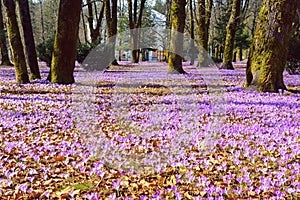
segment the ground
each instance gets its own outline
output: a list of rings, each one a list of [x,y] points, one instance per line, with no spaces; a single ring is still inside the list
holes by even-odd
[[[75,78],[77,83],[72,85],[64,85],[51,84],[46,81],[37,81],[24,85],[14,85],[14,68],[2,67],[0,71],[0,199],[189,199],[296,199],[300,197],[300,94],[287,92],[278,94],[270,93],[260,93],[242,88],[245,78],[245,69],[241,68],[231,71],[210,68],[198,69],[185,63],[183,68],[189,73],[184,75],[168,75],[166,64],[149,63],[131,64],[125,62],[120,66],[114,66],[103,72],[88,72],[76,67]],[[300,75],[289,75],[285,72],[284,76],[286,85],[295,91],[300,89]],[[49,68],[42,67],[42,74],[45,80]]]

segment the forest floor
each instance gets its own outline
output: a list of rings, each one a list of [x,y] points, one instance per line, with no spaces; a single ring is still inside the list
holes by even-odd
[[[300,199],[300,94],[288,92],[278,94],[270,93],[261,93],[244,89],[245,69],[240,67],[232,71],[209,68],[198,69],[185,63],[186,75],[167,75],[167,65],[162,63],[150,63],[130,64],[124,61],[122,66],[114,66],[103,72],[87,72],[77,67],[75,73],[76,84],[68,85],[51,84],[46,81],[34,81],[30,84],[16,85],[13,68],[0,67],[0,199],[163,199]],[[295,91],[300,89],[300,75],[290,75],[284,72],[284,79],[287,86]],[[47,76],[48,68],[42,66],[43,79]]]

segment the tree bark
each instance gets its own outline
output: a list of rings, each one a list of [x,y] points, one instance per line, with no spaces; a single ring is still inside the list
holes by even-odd
[[[3,2],[4,4],[6,16],[6,22],[8,31],[8,35],[10,42],[12,54],[12,58],[15,68],[16,81],[20,84],[29,83],[29,78],[27,70],[26,61],[24,53],[19,29],[15,11],[16,7],[15,2],[11,0],[4,0]]]
[[[251,29],[251,35],[253,39],[254,36],[257,23],[257,19],[259,14],[259,9],[261,5],[261,1],[255,1],[254,4],[254,8],[252,12],[253,12],[253,17]]]
[[[233,59],[234,43],[236,31],[239,20],[241,3],[241,0],[233,0],[232,9],[229,21],[226,27],[226,36],[224,49],[224,53],[223,62],[221,68],[224,69],[234,69],[232,63]]]
[[[140,33],[139,29],[141,28],[142,22],[142,18],[143,12],[145,5],[146,0],[141,0],[139,11],[138,13],[138,7],[137,0],[134,0],[134,5],[132,5],[132,0],[128,0],[128,5],[129,21],[129,25],[131,40],[132,58],[132,62],[134,63],[138,63],[139,61],[139,46]]]
[[[26,59],[27,67],[30,69],[31,73],[31,79],[41,79],[41,77],[38,65],[34,39],[30,15],[28,0],[17,0],[18,7],[19,9],[18,10],[20,14],[20,19],[22,27],[22,33],[21,38],[23,38],[24,44],[24,54]]]
[[[1,57],[1,63],[0,65],[9,66],[13,66],[9,58],[9,55],[7,46],[6,37],[6,33],[3,20],[2,8],[2,4],[0,1],[0,43]]]
[[[186,1],[184,0],[175,0],[172,2],[171,11],[171,32],[170,47],[168,61],[168,72],[171,73],[180,74],[187,73],[183,70],[182,66],[182,62],[183,58],[182,59],[183,51],[183,35],[185,23],[186,14],[185,13],[185,9]]]
[[[40,6],[40,11],[41,21],[41,25],[42,31],[41,29],[42,33],[42,41],[44,44],[45,40],[45,33],[44,18],[44,14],[43,5],[43,1],[41,0],[39,0]]]
[[[118,65],[118,63],[115,57],[115,47],[116,43],[117,27],[117,0],[105,0],[104,5],[105,3],[105,11],[107,26],[106,25],[107,31],[107,39],[109,55],[109,65]]]
[[[195,55],[195,42],[194,38],[195,40],[194,31],[194,16],[193,7],[193,3],[192,1],[194,0],[189,0],[190,14],[190,27],[191,25],[190,29],[191,33],[190,46],[190,60],[191,58],[190,63],[192,65],[194,65]]]
[[[84,33],[84,39],[85,43],[88,43],[87,33],[87,29],[85,21],[85,17],[83,12],[83,8],[82,7],[81,13],[82,25]]]
[[[71,84],[75,82],[73,73],[74,73],[75,62],[76,56],[78,37],[79,24],[80,18],[81,7],[82,1],[80,0],[75,0],[69,1],[65,0],[61,0],[59,6],[58,18],[54,45],[54,49],[52,57],[51,72],[51,82],[63,84]]]
[[[266,92],[277,92],[281,89],[286,89],[283,79],[283,72],[285,67],[288,51],[288,47],[290,35],[292,28],[292,23],[296,14],[297,0],[264,0],[260,9],[259,20],[253,40],[247,65],[246,78],[245,86],[247,87],[251,85],[258,87],[259,91]]]
[[[206,0],[199,0],[198,3],[198,11],[199,15],[198,22],[198,46],[199,50],[198,59],[198,67],[205,66],[207,66],[209,63],[208,47],[209,29],[211,16],[211,12],[213,3],[213,0],[208,0],[206,3]]]
[[[98,40],[100,35],[100,31],[99,31],[102,24],[102,20],[104,15],[104,3],[100,9],[100,11],[99,18],[97,14],[96,17],[97,23],[95,29],[94,26],[94,18],[93,9],[93,4],[91,0],[87,0],[88,12],[88,21],[90,32],[91,41],[93,44],[97,43]],[[94,8],[96,9],[96,7],[95,5]],[[97,11],[95,10],[95,11],[96,13]]]
[[[241,45],[238,50],[238,53],[239,61],[243,61],[243,48]]]

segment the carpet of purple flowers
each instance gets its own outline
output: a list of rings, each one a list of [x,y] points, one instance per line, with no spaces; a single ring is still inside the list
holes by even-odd
[[[69,85],[50,84],[46,81],[34,81],[30,84],[22,85],[14,84],[14,68],[0,68],[0,199],[230,199],[300,199],[300,94],[287,92],[277,94],[271,93],[262,93],[242,88],[245,77],[245,69],[240,68],[233,71],[198,70],[192,66],[184,65],[188,75],[167,75],[166,64],[144,64],[134,65],[113,66],[104,72],[93,72],[88,74],[79,68],[75,73],[77,84]],[[284,76],[286,85],[295,91],[300,90],[300,75],[289,75],[285,72]],[[206,83],[212,76],[218,84],[218,90]],[[48,74],[46,68],[42,73],[44,77]]]

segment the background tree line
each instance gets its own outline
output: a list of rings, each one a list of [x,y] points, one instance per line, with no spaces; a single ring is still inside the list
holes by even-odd
[[[209,56],[221,63],[221,69],[233,69],[232,62],[238,60],[248,60],[246,86],[257,85],[261,91],[271,91],[275,92],[281,89],[286,89],[283,82],[282,74],[288,60],[288,68],[291,73],[299,72],[299,20],[300,16],[299,11],[300,3],[296,0],[264,0],[260,1],[252,0],[157,0],[153,2],[148,0],[72,0],[2,0],[4,10],[0,7],[5,13],[5,24],[2,15],[0,21],[1,37],[0,45],[3,65],[9,65],[11,59],[16,70],[16,78],[18,83],[27,83],[31,79],[40,79],[37,57],[50,65],[49,81],[57,83],[71,83],[75,81],[73,76],[75,60],[82,61],[92,48],[100,44],[104,44],[108,41],[113,45],[110,60],[114,60],[112,64],[118,64],[116,59],[113,59],[116,44],[115,35],[119,32],[129,31],[131,38],[129,45],[132,51],[132,62],[139,62],[140,58],[139,40],[140,34],[138,28],[157,25],[150,10],[154,10],[166,16],[164,26],[173,30],[169,36],[169,44],[168,64],[170,73],[186,73],[182,67],[184,41],[183,34],[188,33],[192,39],[189,44],[189,58],[192,64],[197,56],[199,67],[210,65]],[[6,29],[10,44],[9,48],[6,42]],[[28,68],[31,76],[28,76]]]

